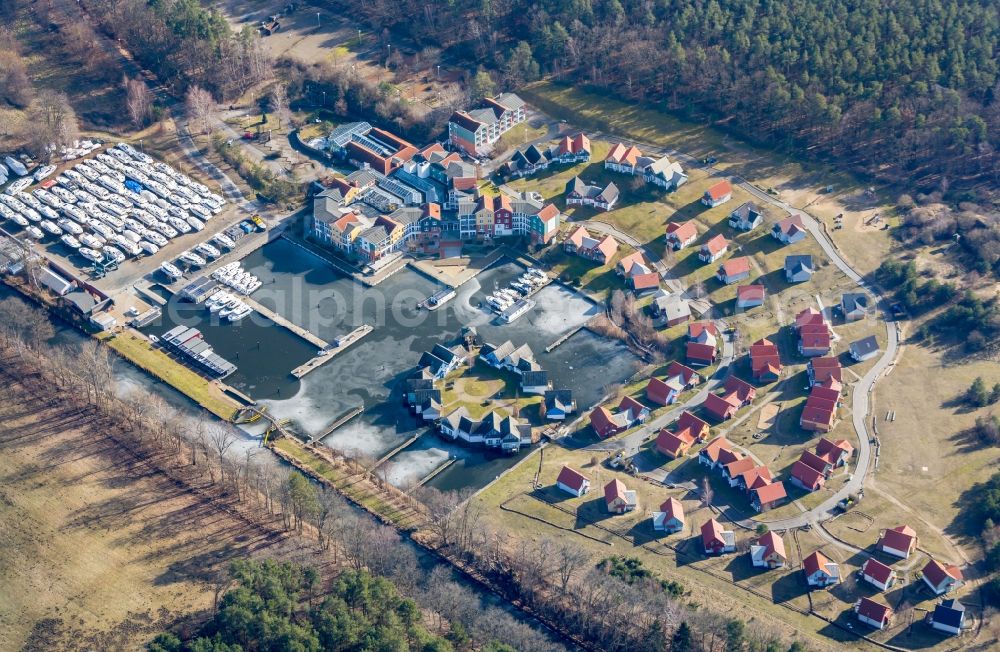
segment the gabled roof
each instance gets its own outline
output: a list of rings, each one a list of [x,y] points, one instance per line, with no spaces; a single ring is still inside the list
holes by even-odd
[[[625,274],[630,276],[636,273],[641,274],[649,272],[649,266],[640,250],[627,255],[620,259],[617,265]]]
[[[790,475],[801,482],[805,487],[813,489],[817,488],[825,482],[824,474],[801,461],[796,461],[791,470]]]
[[[773,230],[788,235],[804,230],[804,226],[800,217],[796,215],[792,215],[776,223]]]
[[[572,390],[566,389],[547,390],[544,394],[544,402],[547,410],[558,409],[567,412],[573,410],[573,397]]]
[[[693,220],[680,223],[674,222],[669,223],[666,228],[666,234],[669,236],[673,235],[674,238],[681,242],[685,242],[697,236],[697,229]]]
[[[712,415],[721,419],[728,418],[728,415],[739,408],[739,403],[735,396],[731,394],[724,397],[710,392],[703,403],[703,408]]]
[[[891,567],[874,558],[870,558],[863,563],[862,570],[864,576],[869,577],[882,584],[886,584],[892,576],[894,571]]]
[[[679,388],[674,388],[658,378],[653,377],[649,379],[646,388],[646,394],[648,399],[654,402],[662,404],[666,404],[668,397],[672,391],[680,391]]]
[[[745,257],[735,257],[727,261],[721,265],[719,270],[724,276],[731,277],[749,273],[751,269],[750,258]]]
[[[960,569],[956,566],[950,564],[946,565],[932,559],[928,563],[922,570],[922,574],[930,580],[935,586],[939,586],[948,577],[959,582],[963,579],[963,575]]]
[[[703,432],[707,433],[709,430],[709,424],[703,420],[697,417],[685,409],[674,426],[678,432],[688,431],[696,435],[700,435]]]
[[[627,488],[619,479],[615,478],[608,483],[604,488],[604,494],[606,503],[610,506],[616,499],[628,504],[632,504],[635,502],[629,500]]]
[[[676,519],[682,523],[684,522],[684,512],[682,503],[674,497],[669,497],[665,502],[660,505],[660,511],[664,513],[667,519]]]
[[[867,310],[870,304],[870,299],[868,295],[864,293],[846,293],[842,295],[841,305],[846,312],[852,312],[856,310],[865,311]]]
[[[691,384],[694,379],[698,374],[695,370],[677,361],[672,361],[666,371],[665,377],[669,379],[676,377],[680,378],[685,385]]]
[[[558,154],[577,154],[584,151],[589,153],[591,150],[590,140],[584,133],[579,133],[571,137],[567,135],[560,140],[558,147]]]
[[[723,535],[724,530],[723,525],[713,518],[705,522],[701,527],[701,536],[705,548],[712,548],[714,543],[724,546],[728,543]]]
[[[797,314],[795,318],[795,327],[801,330],[802,326],[813,325],[820,325],[827,326],[822,312],[812,307],[810,307]]]
[[[803,271],[807,271],[813,273],[815,269],[811,255],[789,255],[785,257],[784,265],[784,269],[794,274],[797,274]]]
[[[866,597],[862,597],[858,603],[857,612],[859,616],[863,616],[869,620],[881,623],[892,616],[893,611],[889,606]]]
[[[878,542],[878,546],[886,546],[897,550],[908,551],[917,539],[916,532],[907,525],[902,525],[885,530]]]
[[[722,459],[721,454],[724,450],[733,454],[726,456],[730,462],[733,458],[738,459],[743,456],[732,450],[732,444],[728,439],[721,435],[719,435],[707,443],[703,449],[698,454],[703,455],[713,462],[718,462]]]
[[[585,482],[590,482],[584,475],[568,466],[563,466],[556,481],[578,492]]]
[[[648,411],[648,408],[636,400],[629,396],[624,396],[621,400],[617,408],[619,412],[630,412],[637,416],[643,411]]]
[[[784,543],[781,536],[772,531],[769,531],[757,539],[756,545],[764,547],[764,558],[774,555],[778,556],[783,560],[787,559]]]
[[[807,465],[811,468],[821,473],[825,474],[826,468],[830,463],[826,460],[819,457],[813,453],[807,450],[803,450],[800,456],[799,461]]]
[[[625,146],[621,142],[611,148],[605,160],[609,160],[614,163],[632,165],[634,166],[642,155],[641,150],[634,146]]]
[[[715,342],[715,338],[719,337],[720,333],[715,323],[704,321],[691,322],[688,326],[688,338],[692,340],[697,340],[706,343],[710,343],[714,346]],[[712,336],[710,342],[705,338],[705,334]]]
[[[566,242],[578,248],[582,246],[585,240],[591,237],[588,231],[582,226],[580,226],[572,232],[570,236],[567,238]]]
[[[756,467],[755,461],[749,457],[745,457],[725,465],[725,471],[730,478],[735,478],[740,476],[744,473],[751,470]]]
[[[843,454],[852,455],[854,450],[852,445],[847,441],[842,439],[834,441],[822,437],[816,445],[816,454],[820,457],[832,462]]]
[[[756,495],[758,504],[763,505],[780,500],[787,497],[787,493],[783,484],[780,480],[763,486],[756,486],[751,489]]]
[[[709,363],[714,359],[715,351],[715,345],[703,344],[691,341],[686,344],[686,358]]]
[[[816,551],[803,559],[802,563],[805,571],[809,577],[818,571],[822,571],[824,574],[828,574],[827,566],[831,564],[830,560],[818,551]]]
[[[760,284],[739,286],[737,289],[737,301],[743,301],[759,300],[762,302],[765,297],[765,286]]]
[[[852,353],[861,356],[877,352],[880,350],[876,336],[872,335],[851,343],[849,347]]]
[[[656,446],[659,451],[677,457],[684,449],[688,448],[694,443],[694,439],[686,432],[676,434],[666,429],[661,429],[656,440]]]
[[[759,217],[763,214],[759,206],[753,202],[745,202],[732,211],[730,215],[744,221],[750,221],[752,215]]]
[[[964,617],[965,607],[957,599],[949,599],[943,601],[935,607],[931,621],[935,623],[957,628],[961,627]]]
[[[722,234],[718,234],[702,245],[702,249],[713,256],[725,250],[728,246],[728,241]]]
[[[714,201],[718,201],[727,195],[731,194],[733,189],[731,183],[727,180],[721,180],[706,190],[705,195]]]
[[[614,256],[618,248],[618,243],[611,235],[606,235],[595,248],[599,251],[609,260]]]
[[[735,392],[740,402],[747,402],[753,400],[756,394],[756,388],[752,385],[735,376],[729,376],[724,383],[724,388],[726,392]]]

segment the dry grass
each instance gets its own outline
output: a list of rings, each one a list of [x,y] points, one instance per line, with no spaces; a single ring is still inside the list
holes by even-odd
[[[5,424],[0,439],[0,586],[0,648],[8,650],[137,649],[155,633],[176,622],[203,617],[212,606],[214,583],[232,559],[252,555],[283,556],[313,563],[295,541],[273,536],[222,511],[209,500],[140,463],[106,435],[107,425],[94,422],[85,414],[70,413],[61,406],[41,405],[35,396],[13,398],[8,394],[0,408]]]

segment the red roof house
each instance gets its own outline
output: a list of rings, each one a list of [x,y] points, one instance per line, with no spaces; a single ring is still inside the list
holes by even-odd
[[[832,465],[824,459],[807,450],[801,452],[799,460],[823,474],[824,476],[829,477],[829,474],[832,469]]]
[[[736,547],[735,542],[735,535],[733,531],[725,530],[721,524],[714,519],[710,519],[701,526],[701,535],[703,544],[703,548],[706,555],[716,555],[735,551]]]
[[[822,437],[817,444],[815,451],[817,455],[832,464],[835,468],[846,464],[853,454],[854,450],[852,445],[844,439],[833,441]]]
[[[691,365],[701,367],[708,366],[714,363],[716,359],[716,346],[713,344],[704,344],[693,341],[686,342],[686,360]]]
[[[706,190],[701,200],[703,204],[710,207],[714,207],[722,204],[730,200],[732,195],[733,189],[731,183],[727,180],[721,180]]]
[[[739,452],[733,450],[731,442],[723,436],[720,435],[713,439],[703,448],[699,452],[698,458],[700,463],[713,468],[718,468],[743,457]]]
[[[751,504],[756,511],[761,512],[767,511],[783,503],[787,498],[787,493],[781,480],[760,486],[755,486],[750,489],[751,495]]]
[[[734,416],[740,408],[741,404],[735,394],[731,393],[720,395],[709,392],[703,404],[703,409],[712,417],[717,420],[722,421],[728,420]]]
[[[801,461],[796,461],[790,472],[790,478],[792,483],[807,491],[816,491],[824,486],[826,478],[823,473],[814,469]]]
[[[874,558],[869,558],[862,566],[862,579],[884,591],[888,590],[891,586],[895,579],[895,571],[890,567]]]
[[[661,429],[656,440],[656,447],[658,451],[671,459],[675,459],[685,456],[694,443],[694,439],[688,432],[674,433],[666,429]]]
[[[799,350],[802,355],[807,356],[820,356],[828,354],[831,350],[832,346],[832,335],[827,325],[823,323],[821,324],[804,324],[798,329],[799,335]]]
[[[800,329],[802,326],[809,325],[817,326],[818,325],[826,325],[826,321],[822,312],[812,307],[810,307],[797,314],[795,318],[795,326],[796,330]]]
[[[750,345],[749,354],[752,376],[756,382],[771,382],[777,380],[780,376],[782,368],[778,347],[769,339],[763,338]]]
[[[961,571],[957,566],[949,564],[943,564],[933,559],[922,569],[922,576],[924,581],[931,589],[935,594],[940,595],[949,591],[963,580],[963,575]]]
[[[595,433],[602,439],[612,436],[627,429],[627,426],[623,418],[618,415],[614,415],[605,407],[599,406],[590,413],[590,419],[591,425]]]
[[[839,359],[834,356],[822,357],[812,358],[807,365],[807,372],[811,386],[821,383],[828,378],[833,378],[842,383],[842,368]]]
[[[862,597],[855,606],[855,610],[860,621],[881,630],[888,626],[894,611],[889,606],[866,597]]]
[[[916,550],[918,543],[918,538],[916,532],[907,525],[901,525],[894,528],[886,529],[880,537],[876,545],[877,549],[887,554],[905,559],[909,557],[912,552]]]
[[[722,257],[728,250],[728,241],[721,233],[712,238],[706,243],[702,245],[698,255],[700,260],[705,263],[710,263],[715,261]]]
[[[608,483],[604,488],[605,499],[608,511],[612,513],[621,514],[630,511],[635,510],[638,506],[636,494],[635,490],[628,490],[621,481],[616,478]]]
[[[557,487],[575,496],[579,497],[587,493],[591,482],[584,475],[568,466],[564,466],[561,470],[557,479]]]
[[[768,531],[756,540],[756,541],[750,548],[751,559],[754,567],[762,567],[772,569],[785,567],[787,560],[787,556],[783,540],[781,536],[772,531]]]
[[[668,244],[675,250],[680,250],[692,244],[698,235],[697,229],[693,221],[689,221],[680,223],[672,222],[667,225],[666,230],[666,239]]]
[[[721,265],[717,272],[717,277],[719,281],[727,285],[730,285],[749,278],[751,270],[750,258],[744,256],[732,258]]]
[[[688,326],[688,339],[699,343],[715,345],[720,333],[717,327],[713,322],[706,321],[691,322]]]
[[[754,284],[741,286],[737,287],[736,306],[739,308],[746,309],[763,305],[766,293],[765,286],[761,284]]]
[[[822,587],[834,584],[840,581],[839,565],[831,561],[818,551],[817,551],[804,558],[802,562],[807,581],[810,586],[818,586]]]
[[[675,498],[671,497],[661,504],[658,512],[654,513],[653,518],[653,525],[655,530],[671,533],[675,533],[684,529],[685,525],[685,517],[683,507],[680,501]]]
[[[710,432],[710,428],[708,423],[692,414],[691,412],[684,410],[674,426],[675,432],[680,433],[687,431],[695,441],[704,441],[708,436]]]

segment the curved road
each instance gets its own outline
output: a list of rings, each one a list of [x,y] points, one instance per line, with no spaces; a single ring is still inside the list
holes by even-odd
[[[872,436],[868,428],[871,395],[875,384],[896,357],[899,344],[899,335],[896,324],[891,318],[883,317],[887,334],[887,344],[883,353],[874,366],[854,386],[852,405],[852,420],[858,439],[858,453],[854,472],[848,482],[832,496],[816,507],[794,517],[772,520],[744,521],[752,524],[766,523],[770,529],[791,529],[813,524],[835,514],[837,503],[852,493],[857,493],[862,489],[872,461]],[[877,288],[868,283],[840,254],[816,219],[804,211],[795,208],[739,177],[733,177],[732,181],[760,201],[770,204],[802,219],[803,223],[835,266],[875,298],[877,311],[884,315],[892,315],[887,302]],[[689,165],[700,165],[696,159],[680,152],[605,133],[596,132],[592,136],[634,144],[652,155],[669,155],[684,161]],[[642,251],[659,267],[659,261],[636,239],[603,222],[587,223],[597,231],[614,236]],[[684,407],[701,404],[707,388],[687,402]],[[726,177],[722,171],[707,167],[712,176]]]

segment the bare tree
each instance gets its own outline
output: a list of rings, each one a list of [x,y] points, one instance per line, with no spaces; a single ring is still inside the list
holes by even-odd
[[[582,548],[569,542],[563,542],[557,545],[554,558],[556,570],[560,582],[560,586],[563,593],[567,592],[570,582],[578,571],[589,561],[590,557]]]
[[[216,107],[216,102],[210,92],[196,85],[192,85],[188,90],[185,99],[185,105],[187,116],[190,122],[199,133],[207,133]]]
[[[77,117],[65,93],[48,90],[41,90],[27,109],[29,128],[29,147],[36,156],[47,159],[53,150],[71,143],[78,134],[78,126]]]
[[[145,82],[138,78],[131,79],[126,76],[122,80],[126,91],[126,107],[134,127],[140,129],[146,125],[151,115],[153,98],[151,92]]]
[[[714,494],[709,478],[705,475],[702,479],[701,486],[700,498],[702,505],[708,507],[712,505]]]
[[[441,545],[446,547],[452,543],[453,513],[461,500],[458,492],[445,492],[432,487],[425,486],[419,491],[418,498],[427,508],[431,529],[437,537]]]
[[[211,424],[207,431],[207,440],[216,456],[220,474],[220,480],[225,483],[226,454],[235,442],[236,438],[235,434],[231,428],[227,425],[217,424]]]
[[[290,116],[287,93],[287,86],[282,82],[277,82],[271,88],[270,97],[270,101],[272,112],[278,119],[278,125],[280,129],[282,124],[289,122]]]

